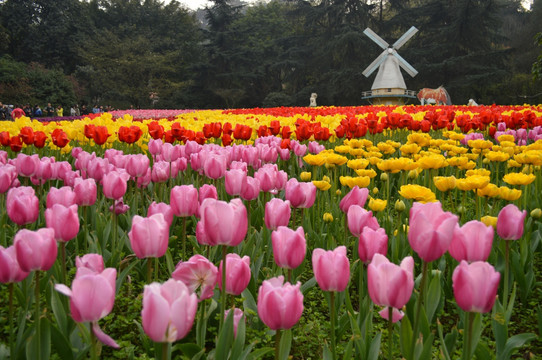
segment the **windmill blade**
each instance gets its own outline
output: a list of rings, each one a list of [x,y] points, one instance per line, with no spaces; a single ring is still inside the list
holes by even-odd
[[[364,70],[362,74],[366,77],[369,77],[384,61],[388,55],[388,54],[387,50],[385,50]]]
[[[394,49],[393,54],[399,61],[399,65],[411,76],[414,77],[416,76],[418,72],[403,58],[402,58]]]
[[[372,30],[370,28],[366,28],[363,33],[367,36],[377,44],[383,49],[387,49],[389,46],[390,45]]]
[[[412,26],[409,30],[402,35],[392,46],[393,48],[397,50],[398,49],[408,41],[413,36],[418,32],[418,29],[416,27]]]

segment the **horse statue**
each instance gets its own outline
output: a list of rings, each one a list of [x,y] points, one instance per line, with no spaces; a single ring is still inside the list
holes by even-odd
[[[420,101],[422,105],[428,104],[441,105],[452,105],[451,98],[445,88],[441,86],[437,87],[439,88],[433,89],[429,88],[425,88],[421,89],[417,95],[417,97]]]

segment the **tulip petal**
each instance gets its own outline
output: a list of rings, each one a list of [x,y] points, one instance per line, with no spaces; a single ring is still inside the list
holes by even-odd
[[[99,326],[98,322],[93,322],[92,325],[92,330],[95,335],[96,335],[97,339],[101,341],[104,344],[108,346],[112,347],[116,349],[119,349],[120,347],[111,337],[103,332]]]

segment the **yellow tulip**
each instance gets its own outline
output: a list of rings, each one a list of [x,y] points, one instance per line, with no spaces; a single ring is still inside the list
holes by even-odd
[[[491,161],[502,162],[507,161],[510,157],[511,156],[507,153],[500,151],[488,151],[484,156]]]
[[[445,157],[441,155],[432,155],[428,156],[422,157],[417,161],[418,166],[422,168],[423,169],[438,169],[444,167],[446,167],[448,164]]]
[[[531,174],[517,173],[512,172],[507,174],[503,177],[503,181],[511,185],[527,185],[532,183],[536,178],[535,174]]]
[[[324,164],[325,162],[325,158],[323,155],[317,154],[319,155],[308,154],[304,156],[303,159],[308,165],[315,166],[320,166]]]
[[[491,216],[488,215],[481,218],[481,222],[485,224],[487,226],[491,226],[496,229],[497,223],[497,217]]]
[[[407,185],[400,186],[399,194],[405,198],[410,199],[424,203],[436,201],[436,197],[434,193],[428,188],[418,185],[411,184]]]
[[[327,212],[323,214],[323,221],[327,223],[333,222],[334,218],[333,220],[333,215],[331,213]]]
[[[348,167],[355,170],[361,169],[365,169],[369,164],[369,161],[366,159],[355,159],[353,160],[349,160],[347,163],[347,167]]]
[[[493,198],[499,196],[500,191],[498,186],[494,184],[490,183],[488,183],[485,187],[477,189],[476,192],[478,196],[483,197],[489,197]]]
[[[401,146],[399,149],[400,150],[402,155],[410,155],[418,153],[421,149],[421,147],[416,143],[412,143],[410,144],[406,144]]]
[[[350,187],[348,188],[352,188],[355,186],[357,186],[361,188],[367,187],[370,183],[371,178],[367,177],[358,177],[342,176],[339,178],[341,185],[346,186]]]
[[[327,181],[321,180],[315,180],[311,182],[321,191],[326,191],[330,189],[331,188],[331,184]]]
[[[301,172],[300,177],[301,181],[307,182],[311,180],[312,174],[311,172]]]
[[[432,178],[435,185],[435,186],[439,191],[444,192],[448,191],[455,188],[456,184],[456,179],[454,176],[446,177],[440,176],[436,176]]]
[[[375,170],[373,169],[361,169],[359,170],[355,170],[356,174],[359,176],[367,176],[371,178],[377,177],[376,176],[377,174]]]
[[[501,186],[499,189],[499,196],[503,199],[509,201],[514,201],[520,198],[522,194],[522,190],[512,189],[505,186]]]
[[[387,205],[387,200],[379,199],[375,199],[371,197],[368,205],[371,210],[377,212],[381,211],[385,209]]]

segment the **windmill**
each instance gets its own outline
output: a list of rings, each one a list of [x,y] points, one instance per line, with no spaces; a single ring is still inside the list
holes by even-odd
[[[405,59],[398,54],[397,50],[402,46],[413,36],[419,31],[413,26],[406,32],[391,46],[373,31],[369,28],[364,30],[364,34],[372,40],[384,50],[364,71],[362,75],[369,77],[378,67],[378,72],[371,88],[371,91],[366,91],[362,93],[362,99],[366,99],[373,104],[378,105],[402,105],[410,99],[416,99],[416,93],[411,90],[407,90],[400,68],[403,68],[407,73],[413,77],[418,73]]]

